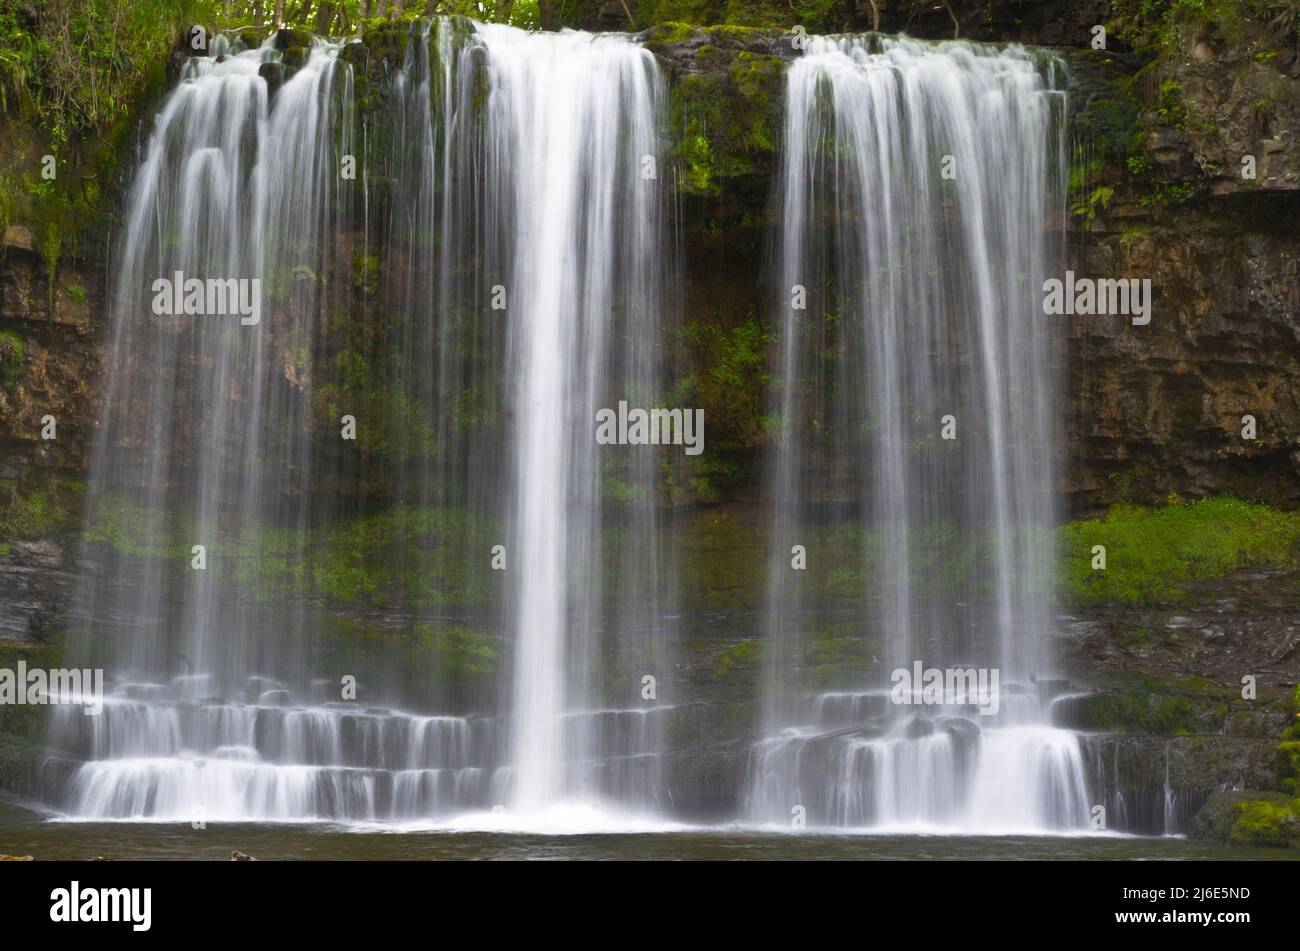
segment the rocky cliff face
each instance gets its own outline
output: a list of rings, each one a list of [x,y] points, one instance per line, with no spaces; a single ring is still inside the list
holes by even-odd
[[[1291,142],[1300,123],[1300,64],[1293,21],[1258,19],[1153,26],[1125,19],[1124,4],[910,4],[879,2],[881,30],[1060,45],[1070,72],[1077,152],[1071,157],[1070,266],[1078,276],[1151,278],[1155,298],[1153,322],[1141,328],[1112,317],[1069,317],[1066,328],[1068,465],[1062,490],[1075,511],[1091,511],[1116,500],[1157,501],[1172,493],[1195,496],[1229,492],[1289,506],[1300,501],[1300,189],[1300,156]],[[797,54],[789,29],[672,25],[645,30],[645,43],[661,57],[672,81],[672,128],[684,305],[678,318],[684,369],[710,419],[711,449],[684,481],[698,488],[677,497],[682,502],[753,498],[764,433],[757,422],[767,406],[767,352],[776,336],[765,283],[774,153],[779,148],[783,63]],[[40,248],[41,222],[14,221],[5,232],[0,271],[0,444],[4,451],[0,487],[84,468],[99,386],[96,354],[107,241],[96,242],[49,265]],[[811,27],[870,29],[872,5],[827,4]],[[399,58],[405,27],[396,25],[366,38],[370,69]],[[635,18],[707,13],[641,4],[630,8]],[[1091,49],[1091,26],[1110,24],[1109,50]],[[49,413],[59,421],[59,440],[40,440],[40,420]],[[751,19],[778,15],[749,4]],[[1254,436],[1242,436],[1247,415],[1255,417]],[[1127,49],[1125,41],[1147,43],[1140,54]],[[34,153],[16,169],[31,175]],[[1254,178],[1241,174],[1249,156]],[[717,16],[738,20],[729,7]]]
[[[1079,65],[1080,124],[1092,137],[1074,171],[1076,222],[1071,259],[1081,274],[1151,278],[1156,298],[1152,323],[1138,328],[1110,318],[1074,318],[1070,328],[1070,440],[1073,456],[1068,489],[1084,507],[1121,498],[1155,500],[1170,492],[1193,495],[1227,492],[1293,506],[1300,497],[1300,253],[1300,155],[1293,134],[1300,125],[1300,72],[1294,18],[1261,16],[1163,28],[1143,57],[1085,55],[1071,60]]]

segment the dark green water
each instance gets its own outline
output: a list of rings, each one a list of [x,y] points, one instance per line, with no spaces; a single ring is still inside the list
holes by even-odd
[[[211,824],[200,830],[177,824],[77,823],[51,822],[22,809],[0,805],[0,854],[32,855],[39,860],[87,860],[102,856],[109,859],[228,860],[235,849],[263,860],[488,860],[500,859],[689,860],[1111,860],[1300,859],[1296,850],[1241,849],[1181,839],[1108,836],[1070,837],[825,834],[760,832],[713,827],[690,831],[618,834],[542,835],[491,832],[441,831],[396,832],[358,831],[322,824]]]

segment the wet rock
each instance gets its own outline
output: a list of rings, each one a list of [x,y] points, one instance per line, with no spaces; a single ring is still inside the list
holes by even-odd
[[[962,740],[972,742],[978,739],[982,732],[980,726],[971,720],[963,717],[949,717],[942,720],[940,724],[945,731]]]
[[[903,729],[903,735],[910,739],[914,739],[931,735],[935,732],[935,726],[934,722],[920,716],[915,716],[907,723]]]
[[[1189,832],[1192,837],[1217,841],[1235,845],[1300,848],[1300,801],[1280,793],[1244,791],[1226,791],[1211,796],[1193,818]]]
[[[64,566],[64,550],[55,541],[14,541],[6,543],[7,552],[0,555],[0,643],[41,645],[48,642],[58,627],[70,593],[71,574]]]
[[[13,248],[30,252],[34,250],[34,239],[30,228],[23,225],[11,224],[5,230],[1,242],[5,248]]]

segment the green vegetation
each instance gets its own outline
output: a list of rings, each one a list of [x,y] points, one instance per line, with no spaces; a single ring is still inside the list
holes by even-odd
[[[681,170],[679,186],[685,195],[710,196],[720,194],[724,181],[764,172],[770,167],[774,133],[780,122],[783,63],[778,57],[744,51],[732,53],[705,44],[695,54],[702,60],[732,56],[726,70],[684,75],[672,86],[671,99],[673,125],[677,135],[674,156]]]
[[[803,653],[803,664],[811,679],[811,684],[821,689],[855,689],[861,687],[863,671],[871,665],[877,647],[868,639],[861,636],[856,621],[848,620],[838,627],[834,626],[820,631],[810,640]]]
[[[1283,740],[1278,749],[1278,770],[1283,794],[1265,793],[1241,796],[1226,807],[1218,818],[1218,832],[1221,838],[1227,828],[1226,840],[1235,845],[1300,848],[1300,751],[1300,685],[1294,691],[1291,704],[1292,724],[1284,731]]]
[[[685,24],[718,26],[734,28],[763,28],[787,31],[800,24],[810,33],[833,33],[871,26],[870,11],[863,13],[853,0],[802,0],[798,4],[782,0],[638,0],[628,0],[635,29],[643,29],[658,24]]]
[[[160,83],[168,54],[188,23],[200,22],[220,4],[195,0],[54,0],[37,6],[13,0],[0,0],[0,106],[6,114],[23,116],[45,130],[56,153],[72,145],[78,136],[90,132],[105,134],[132,116],[133,102],[142,90]]]
[[[767,568],[763,540],[745,520],[731,512],[707,509],[685,520],[679,529],[680,535],[675,544],[678,559],[681,594],[684,602],[700,610],[734,609],[754,606],[765,581]]]
[[[9,759],[10,750],[4,749],[7,744],[37,747],[44,741],[50,707],[45,705],[6,703],[0,705],[0,781],[15,767]],[[0,669],[16,670],[20,660],[30,668],[52,669],[62,666],[62,649],[57,645],[26,645],[16,646],[0,641]]]
[[[1281,788],[1295,796],[1300,797],[1300,685],[1296,685],[1292,700],[1292,721],[1283,734],[1283,739],[1278,748],[1278,770]]]
[[[432,666],[447,682],[470,687],[488,685],[499,663],[503,640],[498,636],[460,627],[438,628],[431,624],[422,622],[415,625],[414,630],[416,649],[433,660]]]
[[[1071,123],[1082,144],[1072,159],[1069,194],[1072,210],[1090,223],[1098,209],[1096,189],[1124,182],[1135,191],[1138,203],[1149,208],[1184,204],[1204,191],[1208,178],[1221,173],[1217,168],[1203,167],[1199,176],[1183,182],[1155,169],[1147,152],[1149,123],[1142,120],[1146,109],[1162,127],[1188,134],[1193,142],[1215,139],[1221,130],[1187,94],[1178,78],[1185,72],[1186,52],[1191,42],[1208,40],[1247,50],[1257,63],[1272,63],[1277,52],[1262,45],[1295,39],[1300,23],[1295,4],[1289,0],[1115,0],[1107,30],[1119,43],[1132,46],[1147,63],[1135,75],[1120,67],[1113,53],[1095,50],[1071,57],[1083,106]],[[1261,100],[1256,109],[1267,111],[1270,104]]]
[[[185,541],[195,535],[191,520],[152,511],[131,501],[119,498],[104,498],[96,505],[92,520],[85,530],[84,536],[87,541],[107,544],[119,553],[132,556],[170,558],[180,561],[188,558],[190,547]]]
[[[482,606],[492,597],[485,566],[494,535],[488,520],[457,507],[396,506],[337,522],[309,536],[268,526],[213,541],[208,550],[211,568],[256,589],[264,601],[310,592],[339,604],[403,605],[419,608]],[[1117,504],[1105,518],[1078,521],[1060,528],[1060,595],[1076,606],[1178,604],[1192,595],[1187,586],[1250,566],[1297,567],[1300,563],[1300,513],[1282,512],[1227,497],[1154,509]],[[747,516],[723,509],[707,509],[682,517],[671,530],[679,557],[681,596],[693,611],[758,608],[769,566],[765,535]],[[804,533],[813,596],[827,603],[860,604],[873,602],[893,579],[881,536],[852,521],[807,527]],[[953,523],[938,522],[912,532],[909,583],[944,598],[987,597],[992,589],[985,566],[994,563],[991,538],[967,539]],[[130,502],[109,499],[100,505],[85,536],[131,556],[167,558],[186,569],[194,531],[192,521],[176,513],[156,517]],[[34,493],[0,511],[0,539],[47,537],[69,525],[69,517],[50,493]],[[1174,703],[1138,714],[1134,703],[1145,708],[1152,690],[1098,699],[1097,723],[1150,721],[1166,732],[1176,732],[1187,711]],[[1106,569],[1093,570],[1093,545],[1106,547]],[[824,652],[840,649],[831,643],[854,631],[817,631],[828,640]],[[464,564],[466,551],[484,552],[481,565]],[[604,473],[605,485],[621,485],[618,471]],[[1140,641],[1146,634],[1137,629],[1129,637]]]
[[[1212,31],[1235,45],[1245,42],[1247,23],[1254,23],[1286,28],[1294,34],[1300,26],[1300,14],[1292,0],[1115,0],[1111,5],[1111,19],[1108,24],[1108,31],[1137,48],[1173,52],[1195,31]]]
[[[1090,226],[1096,218],[1099,209],[1103,210],[1108,207],[1115,189],[1105,186],[1099,186],[1092,190],[1085,200],[1072,206],[1072,212],[1083,219],[1085,223]]]
[[[725,649],[719,654],[713,665],[713,672],[715,676],[722,678],[729,677],[738,671],[752,670],[758,667],[762,657],[762,644],[756,640],[746,640]]]
[[[1228,842],[1235,845],[1274,847],[1300,847],[1300,798],[1288,801],[1269,798],[1258,798],[1236,804],[1233,810],[1233,822]]]
[[[1152,735],[1185,735],[1198,732],[1198,710],[1187,697],[1169,695],[1166,691],[1167,685],[1157,678],[1146,678],[1132,689],[1095,694],[1078,701],[1078,723],[1082,728],[1114,733],[1132,733]],[[1205,691],[1195,691],[1198,696]]]
[[[7,499],[0,495],[0,543],[16,540],[39,540],[58,536],[73,523],[71,515],[60,502],[54,490],[37,490],[25,495],[12,488]]]
[[[22,337],[12,330],[0,331],[0,385],[7,389],[11,388],[15,385],[25,358],[25,345]]]
[[[768,351],[776,336],[761,327],[753,314],[742,323],[728,328],[714,321],[690,321],[677,331],[684,347],[702,369],[680,382],[669,402],[703,408],[708,421],[711,445],[730,448],[751,447],[759,444],[763,435],[760,423],[767,394],[768,374]]]
[[[57,265],[108,227],[104,196],[140,111],[164,87],[168,57],[184,27],[218,4],[191,0],[56,0],[41,4],[0,0],[0,125],[10,145],[0,163],[0,225],[17,222],[29,226],[48,273],[49,293],[53,299]]]
[[[1063,584],[1065,597],[1078,605],[1179,603],[1189,598],[1188,583],[1222,577],[1237,569],[1252,566],[1292,568],[1300,564],[1300,512],[1285,512],[1223,496],[1187,504],[1172,497],[1168,506],[1153,509],[1121,504],[1114,506],[1105,518],[1074,522],[1062,528],[1062,548],[1065,561]],[[1093,546],[1105,546],[1106,569],[1093,570]]]
[[[321,596],[329,603],[378,606],[399,603],[408,610],[483,605],[490,596],[485,578],[494,532],[485,520],[463,509],[399,506],[337,522],[315,532],[268,526],[247,526],[236,532],[221,532],[207,543],[208,569],[221,579],[249,587],[264,604],[292,597]],[[105,499],[98,505],[84,536],[89,541],[107,544],[122,555],[168,559],[177,572],[189,571],[190,550],[198,531],[190,515],[151,510],[124,499]],[[477,562],[464,556],[473,550],[483,554]]]

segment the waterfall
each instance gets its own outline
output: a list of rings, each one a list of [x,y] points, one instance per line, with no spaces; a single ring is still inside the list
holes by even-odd
[[[649,812],[662,801],[659,761],[665,700],[644,700],[640,678],[667,670],[661,603],[665,590],[654,489],[655,453],[595,443],[595,410],[664,391],[659,321],[666,281],[659,154],[665,91],[654,57],[623,36],[553,35],[436,17],[413,24],[402,68],[376,80],[360,45],[317,41],[302,55],[215,38],[210,56],[191,58],[153,120],[128,197],[114,268],[102,418],[91,465],[86,551],[71,650],[104,666],[112,689],[102,715],[84,722],[56,708],[50,741],[66,768],[46,770],[48,802],[72,818],[164,820],[434,820],[501,807],[527,816],[574,800]],[[363,569],[331,532],[380,513],[367,532],[388,540],[394,604],[407,629],[374,632],[396,648],[375,659],[362,637],[339,624],[321,579]],[[156,312],[155,281],[260,281],[260,319]],[[500,661],[488,685],[471,691],[419,647],[472,636]]]
[[[1046,710],[1054,688],[1048,651],[1057,416],[1054,338],[1041,310],[1039,288],[1058,258],[1064,227],[1064,94],[1055,90],[1056,65],[1022,49],[873,38],[813,38],[788,71],[783,155],[778,195],[777,304],[782,334],[773,410],[781,428],[767,468],[774,552],[768,587],[766,736],[752,754],[748,814],[754,820],[786,823],[801,806],[808,822],[828,825],[925,826],[986,830],[1087,828],[1088,809],[1081,756],[1074,734],[1048,726]],[[872,661],[849,694],[819,695],[799,676],[803,658],[819,620],[814,568],[792,571],[791,548],[802,543],[815,563],[817,540],[847,515],[862,520],[860,618]],[[997,670],[1002,685],[996,713],[959,694],[922,708],[890,702],[894,671],[914,668]]]
[[[675,381],[663,314],[677,302],[667,225],[666,84],[654,56],[624,35],[530,33],[451,17],[414,21],[400,68],[369,62],[362,43],[315,41],[307,51],[215,39],[210,56],[188,59],[143,141],[113,264],[101,425],[95,437],[71,658],[103,666],[113,690],[98,718],[55,707],[44,796],[68,818],[189,822],[339,820],[571,828],[573,816],[662,817],[671,807],[662,753],[673,708],[673,572],[663,521],[665,448],[598,444],[597,414],[618,405],[661,406]],[[785,823],[798,808],[817,826],[1035,831],[1085,829],[1090,806],[1078,739],[1048,715],[1060,691],[1050,656],[1058,353],[1037,296],[1064,234],[1064,103],[1053,61],[1022,50],[877,39],[814,39],[788,71],[774,269],[780,330],[765,489],[774,553],[767,582],[764,728],[749,757],[747,820]],[[818,558],[829,536],[853,545],[847,614],[870,662],[829,692],[809,675],[811,650],[825,629],[847,627]],[[896,692],[895,671],[994,671],[993,698],[969,685],[932,703],[923,690]],[[806,572],[790,562],[798,545],[811,559]]]
[[[588,762],[594,742],[582,717],[567,731],[561,719],[591,690],[584,680],[600,629],[602,604],[600,478],[593,422],[619,376],[637,391],[648,392],[656,385],[649,349],[656,345],[661,276],[660,190],[642,169],[655,161],[662,92],[654,57],[625,39],[572,33],[527,35],[504,27],[484,27],[485,60],[494,85],[486,119],[490,202],[503,213],[501,246],[512,248],[506,268],[511,330],[508,345],[514,415],[511,510],[511,621],[517,642],[512,712],[515,803],[522,811],[537,811],[575,788],[565,764]],[[647,493],[653,472],[643,465],[629,477]],[[645,602],[625,590],[615,604]],[[636,698],[636,681],[626,684],[625,698]],[[639,577],[654,592],[655,579]]]

